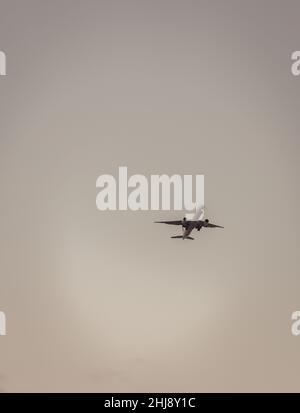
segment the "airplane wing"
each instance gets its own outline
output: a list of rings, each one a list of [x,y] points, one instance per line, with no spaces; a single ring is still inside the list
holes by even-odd
[[[208,223],[204,226],[212,228],[216,227],[219,228],[225,228],[222,226],[217,225],[209,223]]]
[[[225,227],[221,226],[207,222],[206,221],[198,220],[198,223],[196,227],[199,228],[197,227],[203,228],[201,227],[215,228],[215,227],[219,228],[223,228]]]
[[[182,220],[178,220],[176,221],[155,221],[155,223],[162,223],[172,225],[182,225]]]

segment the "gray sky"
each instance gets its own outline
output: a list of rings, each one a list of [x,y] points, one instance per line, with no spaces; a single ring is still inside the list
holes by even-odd
[[[300,309],[299,282],[299,109],[300,79],[291,75],[291,53],[299,48],[299,1],[156,1],[0,0],[0,49],[7,54],[7,77],[0,77],[0,186],[1,190],[0,275],[0,308],[7,316],[7,337],[0,337],[0,391],[109,391],[114,392],[163,391],[299,391],[300,373],[300,338],[291,335],[291,312]],[[118,167],[126,165],[130,174],[205,174],[206,215],[213,221],[225,226],[224,230],[201,231],[194,242],[171,240],[169,236],[178,234],[178,228],[154,225],[153,220],[182,218],[179,212],[101,212],[96,209],[96,178],[101,174],[117,174]]]

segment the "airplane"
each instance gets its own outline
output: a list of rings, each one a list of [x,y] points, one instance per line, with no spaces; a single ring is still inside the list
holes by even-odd
[[[170,238],[176,239],[180,239],[184,240],[185,239],[194,240],[194,238],[190,236],[191,232],[196,228],[199,232],[202,227],[209,228],[223,228],[225,227],[210,223],[208,219],[204,219],[204,207],[202,207],[197,209],[195,213],[192,217],[192,219],[189,219],[185,216],[182,220],[170,221],[155,221],[155,223],[162,223],[172,225],[181,225],[183,231],[182,235],[174,236]]]

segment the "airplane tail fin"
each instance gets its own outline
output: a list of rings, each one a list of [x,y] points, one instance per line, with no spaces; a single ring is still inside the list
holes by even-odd
[[[170,238],[177,239],[188,239],[193,240],[195,239],[189,236],[184,238],[182,237],[184,236],[179,235],[181,236],[173,236]]]
[[[199,220],[203,220],[204,216],[204,205],[199,205],[195,207],[194,213],[189,213],[185,214],[186,219],[195,221]]]

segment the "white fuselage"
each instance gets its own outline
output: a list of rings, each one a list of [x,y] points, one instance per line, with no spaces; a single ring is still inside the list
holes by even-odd
[[[198,222],[196,221],[203,220],[204,216],[204,206],[200,206],[202,207],[197,208],[195,212],[192,217],[193,218],[188,218],[187,214],[185,217],[191,221],[185,228],[183,232],[182,238],[184,239],[189,236],[192,231],[195,227],[195,226],[193,221]]]

